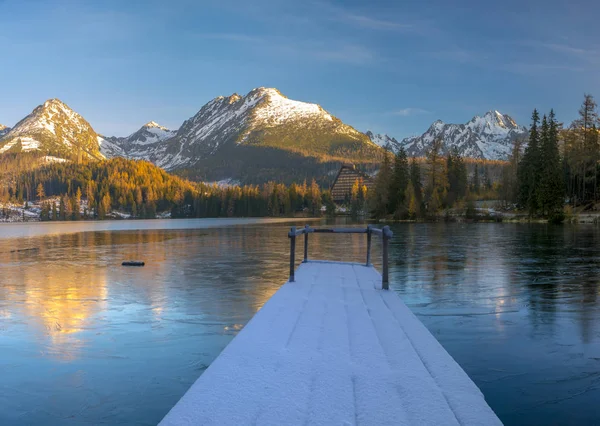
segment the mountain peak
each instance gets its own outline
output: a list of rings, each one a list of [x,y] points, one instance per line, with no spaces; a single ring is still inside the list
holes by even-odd
[[[401,144],[394,138],[386,134],[375,134],[369,130],[365,134],[373,143],[385,149],[394,153],[398,151],[401,147]]]
[[[277,88],[259,87],[250,91],[248,95],[255,94],[255,93],[263,95],[274,96],[279,96],[285,98],[286,98]]]
[[[228,170],[240,168],[239,161],[249,153],[259,152],[264,148],[271,149],[278,160],[283,155],[343,157],[358,146],[363,152],[378,156],[381,152],[366,135],[343,123],[316,104],[289,99],[276,88],[255,87],[243,96],[234,93],[228,97],[218,96],[207,103],[192,117],[185,121],[174,137],[165,143],[162,151],[155,150],[148,158],[167,170],[182,168],[198,168],[214,170],[219,169],[219,173],[224,173]],[[270,167],[278,168],[267,159],[260,158],[260,162],[268,163]],[[211,175],[210,179],[220,177]]]
[[[150,121],[142,126],[142,128],[148,129],[152,129],[155,128],[167,131],[170,130],[165,127],[161,125],[154,121]]]
[[[423,156],[435,140],[441,139],[444,147],[444,153],[454,146],[458,149],[460,154],[466,157],[481,158],[499,160],[505,160],[510,154],[515,140],[526,136],[526,127],[519,126],[511,117],[496,110],[490,110],[482,116],[477,115],[465,124],[446,124],[439,120],[435,121],[423,135],[404,139],[402,144],[411,156]]]
[[[57,98],[53,98],[46,100],[44,104],[42,104],[46,107],[54,105],[66,106],[66,104],[59,99]]]
[[[509,115],[501,113],[497,110],[491,110],[482,115],[484,117],[476,116],[466,124],[468,125],[473,125],[481,129],[486,128],[491,129],[495,127],[503,129],[507,131],[510,130],[521,129],[516,123]]]
[[[38,150],[61,158],[70,159],[84,156],[97,159],[102,158],[98,145],[97,134],[86,120],[58,99],[53,98],[36,107],[29,115],[20,121],[7,133],[2,138],[3,145],[0,149],[0,153],[10,150],[18,150],[27,151]]]

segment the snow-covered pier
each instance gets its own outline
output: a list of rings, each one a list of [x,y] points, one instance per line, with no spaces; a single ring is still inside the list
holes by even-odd
[[[481,392],[462,369],[393,291],[386,291],[387,260],[383,277],[369,264],[370,254],[366,264],[308,261],[308,234],[320,231],[307,227],[291,233],[291,279],[282,286],[223,351],[160,423],[165,425],[500,425],[500,421],[485,401]],[[305,234],[305,261],[294,271],[295,237]],[[383,236],[384,261],[391,232],[387,228],[382,230],[373,228],[354,230],[366,234],[370,243],[372,233]],[[323,232],[353,232],[349,230],[319,230]]]

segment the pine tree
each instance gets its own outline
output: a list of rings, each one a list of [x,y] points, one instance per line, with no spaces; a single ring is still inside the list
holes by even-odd
[[[484,183],[485,189],[489,191],[492,187],[492,184],[491,179],[489,175],[489,170],[488,165],[484,163],[482,167],[483,167],[484,173]]]
[[[322,202],[321,192],[320,188],[315,179],[313,179],[311,183],[310,190],[312,205],[312,210],[311,212],[314,217],[320,216],[321,212]]]
[[[334,202],[333,201],[330,191],[324,191],[322,195],[322,201],[326,208],[326,214],[329,216],[333,216],[335,213],[336,207]],[[293,191],[296,192],[296,190],[294,187]],[[290,191],[292,191],[291,187],[290,186]],[[291,186],[295,186],[294,184]]]
[[[532,123],[529,134],[529,141],[519,167],[518,182],[519,180],[519,203],[528,211],[530,216],[535,215],[538,209],[537,198],[537,188],[539,181],[540,151],[539,146],[540,138],[538,129],[539,115],[535,108],[532,115]]]
[[[538,193],[538,202],[543,214],[554,220],[562,216],[564,193],[560,158],[558,144],[558,126],[552,109],[547,119],[545,115],[542,120],[542,126],[540,152],[542,163]]]
[[[375,180],[375,186],[373,206],[373,213],[375,217],[382,217],[387,215],[389,211],[389,202],[390,204],[389,190],[391,181],[392,171],[390,162],[389,153],[386,151],[384,155],[383,162]]]
[[[600,123],[595,100],[591,95],[586,94],[582,105],[579,111],[579,118],[571,123],[570,130],[567,134],[565,146],[565,164],[567,168],[569,181],[568,185],[570,196],[574,204],[597,198],[597,165],[600,158],[599,152],[597,128]]]
[[[73,217],[74,220],[79,220],[81,215],[80,214],[80,210],[82,193],[80,187],[78,187],[76,192],[71,201],[72,205]]]
[[[467,175],[466,164],[456,148],[453,148],[447,156],[447,173],[448,189],[446,201],[448,206],[452,206],[458,200],[463,198],[467,192]]]
[[[395,156],[392,176],[390,186],[390,195],[389,193],[390,203],[389,208],[390,212],[402,217],[407,209],[406,203],[407,201],[405,192],[409,181],[409,166],[405,149],[401,147]]]
[[[45,197],[45,193],[44,188],[41,182],[40,182],[37,187],[36,192],[37,199],[40,200]]]
[[[351,197],[350,201],[350,205],[351,215],[356,218],[360,214],[361,208],[359,197],[359,195],[361,184],[358,179],[356,179],[351,189],[350,197]]]
[[[410,184],[414,197],[415,205],[413,210],[414,218],[421,216],[423,202],[422,185],[421,178],[420,167],[415,158],[412,158],[410,165]]]
[[[419,205],[415,193],[413,183],[408,183],[406,191],[406,195],[408,202],[408,219],[414,219],[418,216],[419,212]]]
[[[508,160],[508,164],[502,168],[502,185],[501,189],[502,191],[501,195],[503,200],[508,204],[516,203],[518,195],[518,183],[517,179],[519,166],[521,159],[522,141],[518,139],[514,141],[512,150]]]
[[[60,198],[59,211],[59,220],[63,221],[66,220],[66,208],[65,204],[64,199],[63,197]]]
[[[49,221],[50,219],[50,208],[48,203],[43,203],[42,206],[40,214],[40,220],[43,221]]]
[[[473,183],[473,192],[478,195],[479,195],[480,191],[480,180],[479,175],[478,164],[476,163],[475,165]]]
[[[427,183],[426,187],[427,209],[430,213],[435,213],[441,208],[446,197],[447,187],[447,173],[445,169],[446,165],[442,156],[442,140],[436,139],[427,153]]]

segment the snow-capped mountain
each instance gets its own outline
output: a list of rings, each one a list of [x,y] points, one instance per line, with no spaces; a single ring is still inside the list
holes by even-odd
[[[99,159],[119,156],[150,161],[168,170],[180,170],[190,178],[214,181],[234,179],[244,183],[256,183],[274,180],[289,182],[328,176],[335,171],[341,162],[350,161],[369,169],[378,166],[384,151],[366,135],[345,124],[318,105],[288,99],[276,89],[260,87],[243,96],[236,94],[227,97],[219,96],[203,106],[197,114],[185,121],[178,131],[172,131],[152,121],[127,137],[107,137],[96,133],[83,118],[57,99],[48,100],[10,130],[0,137],[0,153],[36,150],[57,158],[71,160],[86,156]]]
[[[37,150],[56,157],[68,159],[76,159],[82,157],[98,159],[103,158],[98,145],[98,136],[88,122],[58,99],[51,99],[35,108],[32,113],[19,122],[7,133],[0,138],[0,153],[7,152],[16,152]]]
[[[293,155],[308,157],[324,156],[346,158],[350,161],[374,159],[382,152],[366,135],[343,123],[316,104],[296,101],[283,96],[277,89],[260,87],[251,91],[245,96],[234,94],[228,97],[219,96],[204,105],[196,115],[185,121],[174,137],[164,142],[165,148],[164,152],[157,150],[147,158],[167,170],[196,168],[200,167],[210,175],[209,180],[239,176],[232,169],[239,171],[253,166],[272,168],[289,167],[281,163],[281,157]],[[209,173],[219,167],[219,172]]]
[[[6,134],[11,130],[10,128],[1,124],[0,125],[0,138]]]
[[[436,139],[441,139],[443,143],[443,152],[447,152],[451,147],[456,147],[462,156],[467,157],[497,160],[506,160],[510,154],[515,140],[527,137],[527,128],[518,125],[510,116],[496,111],[490,111],[481,117],[477,116],[465,124],[448,124],[438,120],[434,122],[424,134],[403,139],[400,144],[406,149],[408,156],[424,156]]]
[[[402,144],[394,138],[389,136],[386,134],[375,134],[368,130],[365,134],[369,137],[372,142],[381,147],[387,150],[395,153],[399,150]]]
[[[160,125],[153,120],[143,126],[137,131],[126,137],[109,137],[101,136],[99,140],[100,148],[101,152],[107,157],[111,157],[120,156],[135,159],[148,159],[152,157],[159,157],[164,150],[165,146],[160,143],[174,136],[177,132]]]

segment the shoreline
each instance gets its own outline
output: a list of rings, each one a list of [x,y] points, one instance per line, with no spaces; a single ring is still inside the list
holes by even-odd
[[[15,238],[26,238],[50,235],[74,234],[84,232],[123,231],[168,230],[188,230],[238,226],[269,224],[278,224],[296,222],[299,218],[270,218],[259,217],[255,218],[217,218],[161,219],[110,220],[64,221],[7,222],[0,224],[0,229],[13,232],[1,232],[0,240]],[[303,222],[309,221],[313,222],[322,220],[322,218],[302,218]]]

